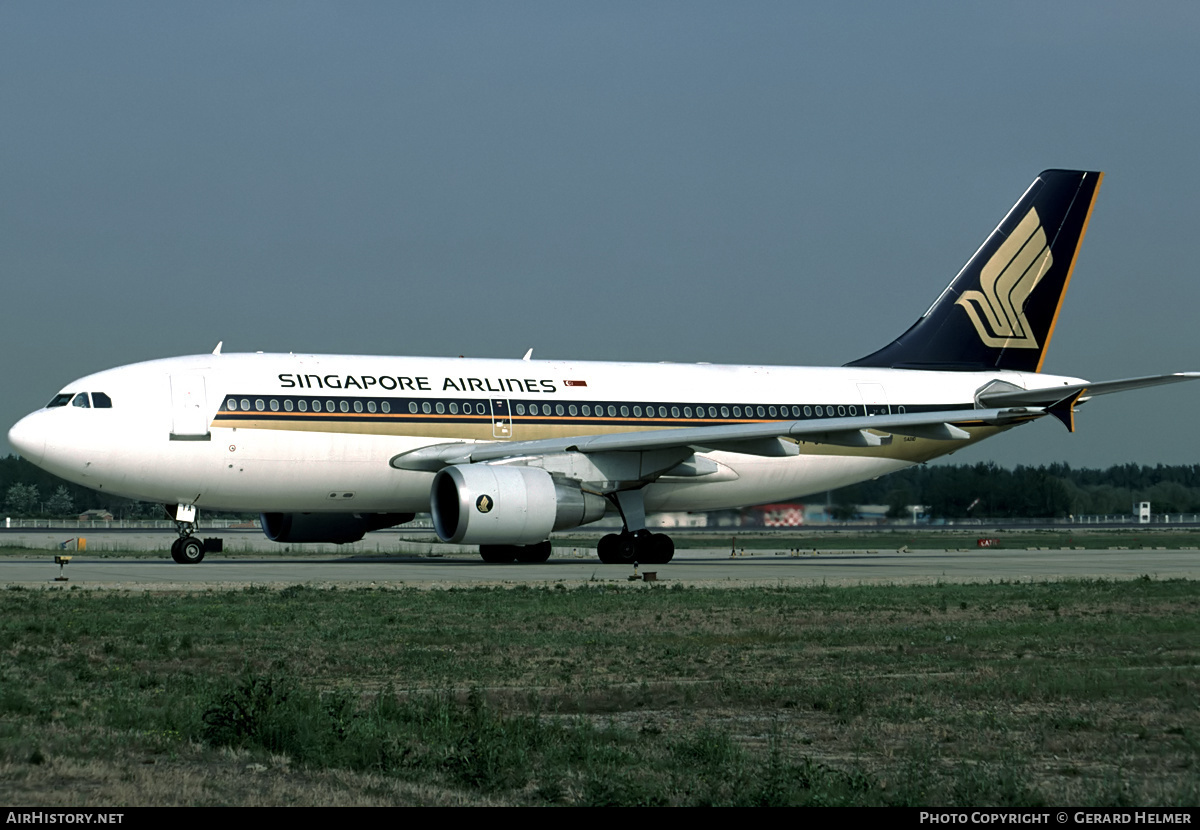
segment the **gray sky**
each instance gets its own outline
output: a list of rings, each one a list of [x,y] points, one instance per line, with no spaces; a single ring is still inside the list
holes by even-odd
[[[826,365],[858,358],[892,340],[922,313],[1039,171],[1049,167],[1103,169],[1107,174],[1044,369],[1098,380],[1200,368],[1197,327],[1200,196],[1200,3],[974,3],[310,3],[0,2],[0,6],[0,378],[0,447],[7,427],[76,376],[141,359],[210,351],[279,351],[518,357],[532,345],[536,357]],[[950,460],[1026,464],[1199,463],[1200,383],[1094,400],[1081,411],[1075,436],[1045,421],[961,452]]]

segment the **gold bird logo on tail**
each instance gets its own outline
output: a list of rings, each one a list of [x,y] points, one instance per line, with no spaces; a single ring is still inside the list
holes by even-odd
[[[1029,297],[1054,262],[1041,221],[1035,209],[1031,209],[981,270],[979,279],[981,290],[964,291],[956,303],[966,310],[983,344],[996,348],[1038,349],[1039,345],[1024,314],[1024,308]]]

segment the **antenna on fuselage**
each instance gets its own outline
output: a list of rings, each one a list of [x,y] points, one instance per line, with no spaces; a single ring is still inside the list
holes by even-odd
[[[220,355],[223,343],[223,341],[219,341],[211,354],[215,355]]]
[[[528,349],[528,350],[523,357],[522,360],[526,361],[530,361],[533,351],[532,347]]]

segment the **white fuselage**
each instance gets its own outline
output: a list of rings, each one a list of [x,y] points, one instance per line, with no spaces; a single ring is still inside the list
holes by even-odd
[[[976,391],[997,379],[1024,389],[1079,383],[1078,379],[1009,372],[951,372],[856,368],[827,368],[263,354],[213,354],[151,361],[100,372],[70,383],[56,400],[69,402],[35,411],[13,427],[9,438],[25,458],[67,480],[128,498],[220,510],[320,512],[427,512],[433,473],[393,469],[387,462],[396,455],[432,444],[509,441],[750,422],[974,408]],[[702,453],[720,469],[703,477],[662,477],[645,488],[646,511],[719,509],[784,500],[876,477],[960,448],[964,443],[899,437],[890,446],[854,448],[801,442],[799,456],[773,457],[714,451]],[[76,405],[80,393],[106,396],[112,406]],[[996,433],[996,428],[975,428],[971,441]]]

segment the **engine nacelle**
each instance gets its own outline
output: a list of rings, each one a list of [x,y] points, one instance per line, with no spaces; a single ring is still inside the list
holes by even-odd
[[[435,476],[431,490],[431,511],[435,528],[442,541],[471,544],[530,545],[546,540],[551,531],[572,528],[602,518],[608,505],[602,496],[585,492],[573,483],[555,479],[543,469],[523,466],[497,466],[481,464],[446,467]]]
[[[340,544],[358,541],[368,532],[394,526],[414,519],[414,514],[404,513],[262,513],[261,524],[264,533],[271,541],[287,543],[333,543]]]

